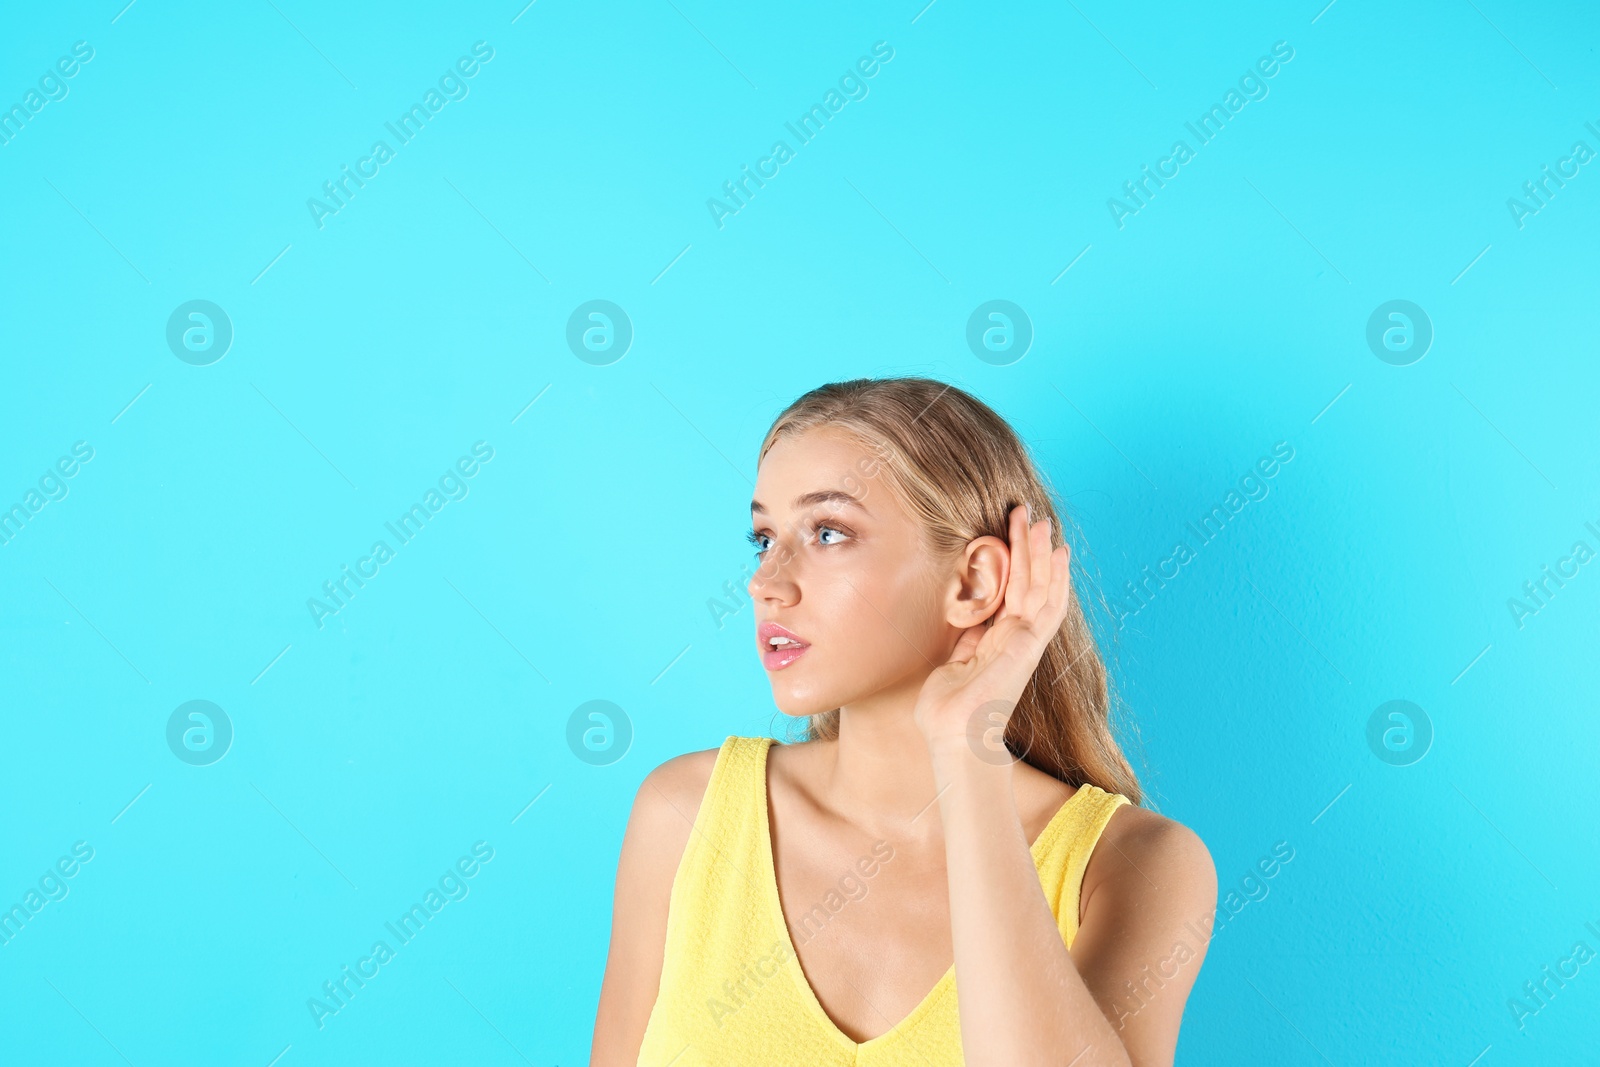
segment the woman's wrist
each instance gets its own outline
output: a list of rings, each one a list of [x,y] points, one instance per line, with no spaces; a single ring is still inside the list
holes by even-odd
[[[930,739],[929,750],[932,758],[938,804],[947,847],[972,860],[986,854],[1013,831],[1020,838],[1022,831],[1015,795],[1015,781],[1011,764],[994,764],[982,758],[962,739]]]
[[[983,734],[969,731],[964,733],[946,732],[924,736],[936,779],[942,785],[964,779],[990,780],[997,778],[1009,778],[1014,759],[1003,746],[997,751],[991,751]]]
[[[936,766],[942,762],[959,766],[966,762],[987,766],[1009,767],[1017,760],[1006,746],[1004,739],[1005,729],[1015,709],[1016,700],[988,700],[969,713],[957,716],[947,712],[931,722],[918,721],[923,739]]]

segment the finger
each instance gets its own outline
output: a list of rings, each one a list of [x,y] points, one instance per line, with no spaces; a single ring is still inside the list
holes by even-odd
[[[961,635],[946,662],[959,662],[964,663],[970,660],[974,655],[983,635],[984,626],[980,625],[966,628]]]
[[[1051,569],[1049,595],[1047,609],[1057,625],[1064,618],[1070,599],[1070,551],[1066,544],[1058,547],[1051,553]]]
[[[1011,511],[1009,532],[1010,554],[1010,567],[1005,594],[1005,611],[1011,614],[1022,615],[1029,576],[1028,530],[1025,506],[1019,505]]]
[[[1027,604],[1028,617],[1036,616],[1045,606],[1048,600],[1053,560],[1051,548],[1051,524],[1048,517],[1032,525],[1029,532],[1030,546],[1029,558],[1032,564],[1030,569]]]

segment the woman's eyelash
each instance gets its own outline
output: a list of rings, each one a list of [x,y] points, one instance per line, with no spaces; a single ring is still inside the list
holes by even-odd
[[[815,528],[817,531],[830,530],[847,538],[854,537],[853,533],[841,526],[831,523],[818,523]],[[745,539],[759,550],[761,549],[761,540],[769,536],[752,530],[746,533]]]

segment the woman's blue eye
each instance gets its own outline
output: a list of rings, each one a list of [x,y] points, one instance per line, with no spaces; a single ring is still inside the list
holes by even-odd
[[[763,544],[763,542],[769,540],[767,535],[751,531],[746,533],[746,539],[757,548],[756,555],[761,556],[770,548],[770,544]],[[817,527],[817,539],[819,544],[830,546],[839,542],[823,540],[824,535],[829,533],[845,537],[849,536],[843,531],[834,527],[824,525]]]

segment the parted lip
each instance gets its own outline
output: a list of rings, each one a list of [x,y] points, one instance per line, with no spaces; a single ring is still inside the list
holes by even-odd
[[[808,643],[799,635],[772,621],[763,621],[757,627],[757,638],[758,648],[763,651],[772,651],[774,647],[769,644],[770,639],[775,636],[787,637],[801,647],[808,647]],[[796,645],[784,646],[792,649]]]

